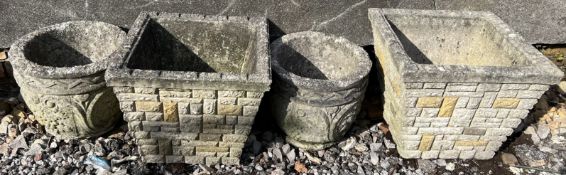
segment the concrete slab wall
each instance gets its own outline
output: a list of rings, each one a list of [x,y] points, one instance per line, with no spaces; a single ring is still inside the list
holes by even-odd
[[[565,0],[354,0],[348,1],[336,0],[196,0],[40,0],[0,0],[0,48],[7,48],[14,40],[23,35],[44,26],[71,20],[99,20],[128,28],[140,11],[156,11],[190,13],[197,13],[209,15],[228,15],[267,16],[276,27],[270,29],[275,33],[274,37],[282,33],[289,33],[308,30],[319,31],[336,35],[343,36],[360,45],[368,45],[372,43],[369,22],[367,18],[367,8],[406,8],[429,9],[456,9],[493,11],[520,33],[531,43],[566,43],[566,37],[566,5]]]

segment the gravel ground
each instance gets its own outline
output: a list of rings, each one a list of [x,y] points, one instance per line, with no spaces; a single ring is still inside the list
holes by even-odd
[[[548,128],[539,115],[546,115],[551,108],[566,110],[566,105],[560,95],[555,91],[546,93],[555,98],[543,98],[544,104],[539,103],[529,118],[540,121],[527,128],[524,132],[518,131],[493,159],[484,161],[472,160],[406,160],[399,158],[386,126],[378,118],[370,119],[365,109],[356,123],[348,133],[347,138],[335,146],[321,151],[307,152],[287,144],[281,132],[270,128],[277,128],[272,125],[266,124],[265,115],[260,115],[246,144],[242,158],[241,166],[233,166],[215,165],[211,166],[179,164],[145,164],[141,162],[135,143],[127,131],[127,127],[123,124],[110,133],[101,137],[88,139],[56,140],[46,132],[34,119],[33,115],[28,113],[25,105],[15,98],[10,98],[7,103],[0,103],[0,116],[3,116],[0,125],[0,174],[270,174],[274,175],[283,174],[431,174],[553,174],[566,173],[564,167],[566,155],[564,137],[554,133]]]

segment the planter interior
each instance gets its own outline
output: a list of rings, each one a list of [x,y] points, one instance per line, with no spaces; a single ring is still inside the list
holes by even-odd
[[[503,47],[508,44],[503,38],[506,37],[499,33],[493,23],[488,22],[481,18],[439,18],[432,16],[415,15],[411,16],[399,15],[388,15],[385,16],[410,58],[417,63],[422,64],[451,65],[484,66],[521,66],[526,64],[526,58],[512,52],[507,52]]]
[[[336,80],[343,79],[354,74],[359,62],[344,58],[350,58],[354,59],[352,51],[348,48],[342,46],[342,43],[338,43],[331,39],[325,38],[302,37],[300,38],[293,38],[285,44],[281,46],[276,54],[277,61],[282,68],[299,76],[312,79],[330,80],[328,79]]]
[[[204,72],[245,73],[250,73],[253,65],[253,51],[255,50],[256,32],[255,30],[241,23],[229,22],[200,21],[184,20],[175,20],[159,18],[150,18],[144,33],[141,35],[139,44],[128,62],[127,67],[132,69],[153,70],[183,71]]]
[[[108,26],[91,24],[75,23],[68,23],[64,25],[40,34],[36,36],[24,46],[24,54],[27,59],[35,63],[43,66],[60,67],[68,67],[79,66],[101,61],[105,59],[122,44],[122,40],[117,38],[121,38],[123,34],[119,32],[104,32],[107,31],[114,31],[113,26]]]

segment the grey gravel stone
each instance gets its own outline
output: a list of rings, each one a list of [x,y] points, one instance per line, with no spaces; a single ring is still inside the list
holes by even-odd
[[[507,165],[511,166],[515,166],[513,165],[517,164],[518,160],[513,154],[507,153],[502,153],[501,156],[502,162]]]
[[[276,148],[272,150],[272,152],[274,156],[274,158],[280,162],[283,161],[283,154],[282,154],[280,149],[278,148]]]
[[[420,159],[416,162],[418,163],[418,168],[422,170],[424,173],[429,174],[435,174],[436,172],[436,170],[437,164],[429,160],[424,159]]]
[[[378,165],[380,160],[378,154],[372,151],[371,153],[370,151],[370,160],[373,165]]]
[[[290,151],[290,145],[288,144],[286,144],[281,147],[283,153],[286,154]]]
[[[550,133],[550,127],[549,129],[548,125],[544,124],[539,124],[537,127],[536,133],[540,138],[541,139],[546,139]]]
[[[523,165],[532,165],[537,162],[544,161],[546,162],[549,157],[550,156],[546,153],[541,151],[534,146],[532,145],[521,144],[514,147],[513,148],[516,157],[520,160]]]
[[[280,169],[277,169],[273,171],[272,170],[271,175],[285,175],[285,171],[284,171]]]
[[[286,156],[289,162],[294,162],[296,158],[296,156],[295,149],[293,149],[287,153],[286,152]]]
[[[455,169],[455,164],[451,162],[451,163],[446,164],[445,169],[449,171],[454,171]]]
[[[397,148],[396,147],[395,142],[394,144],[391,140],[387,139],[385,139],[384,142],[385,146],[389,149]]]
[[[354,148],[356,150],[360,152],[364,152],[368,151],[368,146],[367,148],[366,144],[356,144]]]
[[[25,155],[35,155],[42,152],[46,146],[46,142],[45,141],[41,139],[36,139],[31,145],[29,150],[27,151],[26,151]]]
[[[382,144],[380,143],[370,143],[370,150],[373,151],[377,151],[381,148]]]
[[[256,165],[255,168],[255,169],[259,171],[263,171],[263,169],[260,165]]]
[[[354,138],[349,138],[343,141],[338,144],[339,146],[342,150],[347,151],[354,147],[356,143],[356,139]]]
[[[436,162],[437,165],[442,166],[446,166],[447,164],[446,160],[442,159],[437,159]]]
[[[380,161],[380,166],[384,169],[388,169],[390,167],[390,163],[387,161],[387,157],[385,161]]]

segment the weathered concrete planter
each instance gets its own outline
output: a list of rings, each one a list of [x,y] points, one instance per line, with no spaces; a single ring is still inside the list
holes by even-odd
[[[353,122],[359,112],[367,84],[367,76],[371,67],[371,62],[366,52],[360,47],[344,39],[315,32],[300,32],[283,36],[271,44],[273,61],[272,65],[275,72],[271,101],[272,110],[279,125],[287,135],[287,141],[300,148],[316,150],[326,148],[342,138]]]
[[[127,42],[116,56],[118,60],[125,59],[109,69],[106,78],[117,94],[125,118],[131,131],[135,132],[135,137],[144,161],[152,163],[168,163],[215,164],[221,162],[225,164],[238,164],[242,149],[249,133],[264,92],[268,90],[271,80],[268,47],[268,37],[266,19],[257,17],[208,16],[187,14],[145,12],[140,14],[127,36]]]
[[[552,84],[558,83],[563,73],[512,30],[494,14],[486,12],[404,10],[394,9],[369,9],[369,17],[373,27],[375,50],[385,77],[385,104],[384,116],[389,125],[400,155],[405,158],[482,159],[491,159],[501,145],[526,116],[537,100],[548,88]]]
[[[107,88],[104,79],[104,73],[109,63],[108,58],[121,45],[126,35],[121,29],[113,25],[101,22],[85,21],[71,21],[43,28],[26,35],[13,44],[9,52],[11,64],[13,65],[15,78],[21,88],[21,94],[32,112],[37,116],[40,124],[44,125],[47,131],[57,137],[63,139],[82,137],[97,136],[111,129],[120,117],[118,102],[111,88]]]

